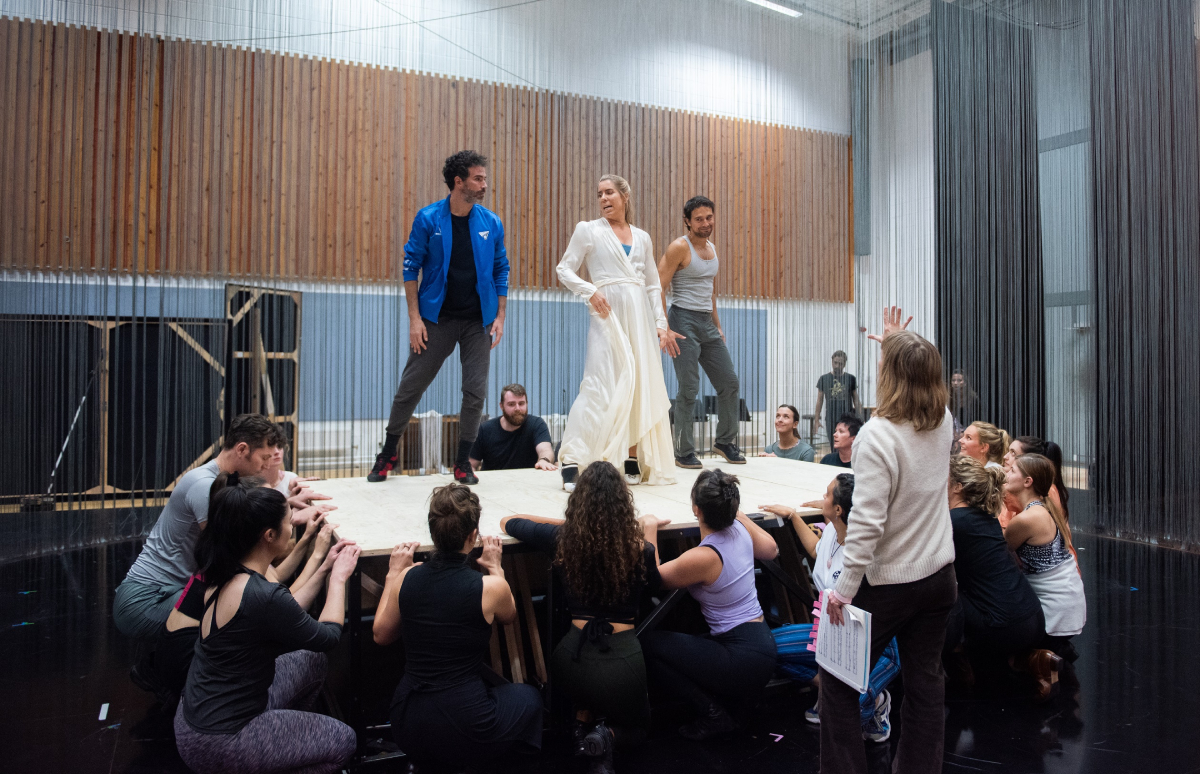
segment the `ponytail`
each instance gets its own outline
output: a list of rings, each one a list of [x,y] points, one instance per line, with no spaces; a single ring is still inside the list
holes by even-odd
[[[691,498],[694,505],[700,509],[706,525],[715,531],[719,531],[732,525],[740,507],[740,494],[737,477],[717,469],[703,470],[697,478],[691,492]]]
[[[969,426],[976,427],[979,436],[980,442],[988,446],[988,461],[992,462],[1001,463],[1006,455],[1010,444],[1010,436],[1006,431],[986,422],[976,421]]]
[[[1056,468],[1051,460],[1044,455],[1025,453],[1016,458],[1015,463],[1021,473],[1032,479],[1034,492],[1050,514],[1055,524],[1062,535],[1067,546],[1073,552],[1071,533],[1065,514],[1049,497],[1049,491],[1054,484]]]
[[[272,529],[279,530],[288,513],[286,497],[277,490],[263,486],[263,479],[256,477],[242,477],[237,472],[220,475],[212,486],[207,525],[199,537],[194,552],[197,570],[210,585],[222,585],[239,572],[245,558],[258,542],[265,531]]]
[[[781,404],[778,408],[785,408],[791,411],[793,418],[796,423],[796,427],[793,430],[794,437],[799,440],[801,438],[799,430],[800,416],[798,409],[794,406],[786,404]]]

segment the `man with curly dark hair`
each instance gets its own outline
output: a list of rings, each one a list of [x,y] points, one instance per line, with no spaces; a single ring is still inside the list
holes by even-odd
[[[555,568],[563,579],[572,626],[552,655],[552,678],[562,686],[576,708],[575,742],[577,754],[590,757],[592,774],[612,772],[613,745],[625,747],[643,738],[650,722],[644,656],[634,629],[643,591],[654,591],[660,584],[654,546],[644,538],[648,523],[656,528],[661,522],[652,515],[637,517],[632,495],[622,473],[608,461],[594,461],[580,473],[566,509],[565,520],[538,516],[504,516],[500,526],[507,534],[554,557]]]
[[[409,319],[409,355],[391,409],[385,441],[366,480],[381,483],[397,463],[397,446],[421,397],[437,375],[444,361],[458,345],[462,370],[462,402],[459,421],[460,439],[454,466],[454,481],[466,484],[479,483],[469,461],[469,452],[476,438],[486,393],[491,350],[499,344],[504,328],[509,268],[501,219],[481,204],[487,191],[487,158],[472,150],[462,150],[446,159],[442,174],[450,192],[447,198],[422,208],[415,217],[405,250],[403,274]]]

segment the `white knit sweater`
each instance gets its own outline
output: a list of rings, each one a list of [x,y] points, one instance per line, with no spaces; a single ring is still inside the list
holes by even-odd
[[[953,440],[953,421],[948,410],[940,427],[918,433],[910,423],[897,423],[875,416],[862,427],[853,444],[852,465],[856,483],[844,546],[844,568],[834,589],[841,598],[853,599],[864,575],[873,586],[915,582],[935,573],[955,559],[947,494],[950,450]]]

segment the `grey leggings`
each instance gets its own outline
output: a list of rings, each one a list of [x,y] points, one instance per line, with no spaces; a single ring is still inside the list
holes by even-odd
[[[328,661],[324,654],[301,650],[282,655],[276,661],[276,676],[270,688],[267,709],[234,734],[208,734],[195,731],[185,720],[181,701],[174,722],[178,752],[188,767],[198,774],[331,774],[340,770],[356,749],[356,736],[349,726],[330,717],[308,711],[324,681]]]

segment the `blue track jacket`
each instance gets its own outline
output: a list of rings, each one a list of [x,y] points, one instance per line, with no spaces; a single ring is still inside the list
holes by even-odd
[[[446,278],[452,250],[452,226],[448,197],[421,209],[414,219],[409,239],[404,248],[403,278],[405,282],[421,279],[418,294],[418,304],[421,317],[436,324],[446,293]],[[498,296],[507,296],[509,267],[504,241],[503,224],[496,214],[477,203],[472,207],[469,220],[477,278],[476,288],[481,301],[482,318],[485,326],[491,326],[498,312]]]

